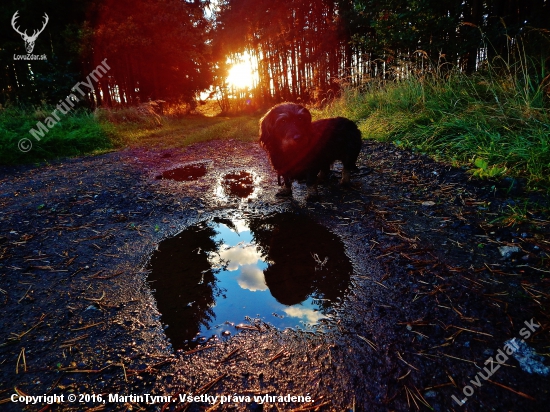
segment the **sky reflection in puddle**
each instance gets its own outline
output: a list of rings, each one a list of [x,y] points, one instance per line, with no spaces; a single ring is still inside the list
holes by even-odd
[[[236,333],[232,324],[244,323],[246,317],[259,318],[278,328],[294,327],[302,323],[314,324],[331,313],[334,303],[342,298],[349,284],[352,266],[338,237],[306,217],[288,213],[284,213],[265,218],[241,219],[217,219],[187,228],[179,234],[160,243],[158,250],[153,253],[149,266],[152,271],[150,278],[163,323],[167,325],[166,333],[175,348],[191,348],[201,341],[227,332]]]

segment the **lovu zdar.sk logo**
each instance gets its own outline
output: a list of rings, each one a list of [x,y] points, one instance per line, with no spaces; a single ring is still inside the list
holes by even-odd
[[[36,40],[39,35],[45,28],[49,20],[48,14],[44,13],[44,19],[43,23],[42,28],[38,30],[34,30],[32,35],[28,35],[26,30],[22,33],[17,25],[16,27],[16,20],[19,18],[18,11],[16,11],[13,16],[11,22],[13,29],[21,36],[25,43],[25,47],[28,55],[14,55],[14,60],[46,60],[46,55],[36,55],[32,54],[35,44]]]

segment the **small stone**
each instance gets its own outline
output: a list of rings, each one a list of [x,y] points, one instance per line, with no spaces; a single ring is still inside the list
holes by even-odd
[[[502,247],[498,247],[498,249],[502,257],[503,256],[505,258],[510,258],[514,252],[515,253],[516,253],[520,251],[520,248],[516,246],[500,246]]]
[[[514,348],[516,350],[511,354],[519,363],[522,370],[530,374],[538,374],[544,376],[548,376],[550,373],[550,368],[543,364],[545,358],[537,354],[534,349],[530,347],[522,340],[511,339],[504,343]]]

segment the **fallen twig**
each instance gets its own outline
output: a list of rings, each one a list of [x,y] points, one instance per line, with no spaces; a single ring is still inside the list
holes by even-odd
[[[487,379],[487,381],[501,387],[510,391],[520,396],[527,398],[527,399],[535,401],[536,399],[522,392],[517,391],[509,387],[497,382]]]

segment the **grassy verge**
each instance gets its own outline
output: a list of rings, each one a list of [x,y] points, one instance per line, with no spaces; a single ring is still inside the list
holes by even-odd
[[[135,112],[130,109],[120,110],[111,122],[83,111],[76,111],[65,116],[38,141],[28,132],[32,128],[37,129],[36,123],[45,119],[53,110],[48,108],[32,111],[9,108],[0,111],[0,164],[6,165],[36,163],[56,158],[98,153],[122,147],[150,147],[163,148],[184,147],[191,144],[218,139],[233,139],[247,141],[257,140],[259,116],[217,117],[193,116],[175,117],[163,117],[162,127],[158,127],[151,119],[131,115]],[[20,139],[27,139],[33,146],[27,153],[19,149]]]
[[[244,141],[253,141],[257,139],[259,117],[244,116],[232,117],[218,117],[186,116],[179,118],[164,118],[162,127],[148,127],[135,123],[125,123],[113,126],[116,135],[115,142],[116,146],[135,147],[145,147],[166,148],[183,147],[193,144],[213,140],[219,140],[232,139]]]
[[[346,90],[342,97],[323,109],[314,113],[315,117],[345,116],[357,121],[364,137],[393,142],[397,145],[427,153],[439,160],[449,161],[456,165],[469,165],[473,174],[482,177],[501,177],[506,175],[526,178],[531,189],[550,190],[550,112],[546,106],[544,89],[529,78],[512,75],[495,77],[490,74],[468,77],[459,73],[454,73],[444,79],[437,77],[412,78],[398,83],[371,83],[364,91]]]
[[[92,115],[82,111],[76,111],[65,116],[38,141],[28,132],[32,128],[37,129],[36,122],[41,121],[53,111],[47,109],[35,111],[27,111],[11,108],[0,110],[0,164],[9,165],[15,164],[40,162],[57,157],[74,156],[112,148],[112,128],[107,125],[101,125],[97,123]],[[23,148],[27,148],[30,141],[32,147],[28,152],[24,152],[18,148],[22,138],[29,140],[21,143]]]

